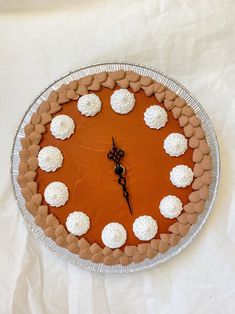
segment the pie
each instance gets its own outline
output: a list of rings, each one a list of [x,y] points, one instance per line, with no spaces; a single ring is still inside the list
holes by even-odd
[[[21,140],[19,171],[17,179],[24,197],[27,210],[35,217],[35,223],[43,229],[46,236],[50,237],[55,243],[82,258],[107,265],[139,263],[146,259],[151,259],[178,244],[182,237],[186,236],[202,211],[209,196],[212,164],[210,151],[201,122],[191,106],[182,98],[162,84],[150,78],[131,71],[118,70],[114,72],[102,72],[90,75],[61,86],[57,91],[52,91],[47,100],[42,102],[24,129],[25,135]]]

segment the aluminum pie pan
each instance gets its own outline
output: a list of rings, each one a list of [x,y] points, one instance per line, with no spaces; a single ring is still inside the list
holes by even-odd
[[[153,267],[169,260],[178,254],[188,246],[199,232],[206,221],[212,209],[217,193],[220,175],[220,158],[218,142],[214,128],[207,114],[199,102],[187,89],[174,79],[158,70],[143,65],[121,62],[112,62],[108,63],[100,63],[84,67],[69,73],[57,80],[48,87],[34,100],[25,114],[19,126],[15,136],[12,152],[11,161],[11,174],[14,193],[20,210],[27,225],[40,242],[47,248],[55,254],[66,261],[77,265],[88,270],[104,273],[125,273],[134,272]],[[59,246],[52,240],[45,235],[43,230],[35,224],[33,215],[25,208],[25,201],[17,180],[19,161],[20,163],[19,153],[21,146],[20,140],[25,136],[24,131],[24,126],[29,123],[32,115],[37,109],[42,102],[46,100],[51,92],[58,89],[62,85],[91,74],[98,73],[104,71],[115,71],[120,69],[134,71],[144,76],[148,76],[164,85],[181,97],[194,109],[195,113],[199,118],[206,134],[206,138],[211,151],[212,163],[213,167],[212,172],[212,180],[209,191],[209,198],[206,203],[204,210],[198,217],[197,223],[192,226],[186,236],[181,239],[177,246],[171,248],[166,252],[158,255],[151,259],[146,259],[139,263],[132,263],[126,266],[116,265],[111,266],[82,259],[77,255],[70,252],[66,249]]]

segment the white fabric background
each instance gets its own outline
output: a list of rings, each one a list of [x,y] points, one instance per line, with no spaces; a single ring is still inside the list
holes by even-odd
[[[0,253],[0,313],[26,314],[31,313],[127,314],[178,313],[215,314],[234,313],[235,309],[235,166],[235,87],[235,21],[235,2],[227,0],[193,1],[182,0],[78,1],[54,1],[0,0],[0,166]],[[17,126],[33,98],[54,80],[72,70],[97,61],[130,61],[153,66],[174,77],[187,87],[201,102],[208,113],[215,127],[219,139],[222,159],[222,171],[220,187],[216,204],[203,230],[193,243],[181,254],[165,264],[146,271],[125,275],[104,275],[82,270],[59,259],[42,246],[27,229],[18,209],[13,195],[9,172],[10,154]]]

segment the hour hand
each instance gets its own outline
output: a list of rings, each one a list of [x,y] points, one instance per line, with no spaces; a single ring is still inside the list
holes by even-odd
[[[122,158],[124,155],[124,151],[116,147],[114,140],[114,139],[112,136],[113,142],[113,146],[111,150],[109,152],[107,156],[109,159],[113,160],[116,164],[120,164],[120,162]]]

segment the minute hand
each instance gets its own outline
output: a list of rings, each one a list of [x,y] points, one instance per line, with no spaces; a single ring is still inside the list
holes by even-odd
[[[127,202],[131,215],[133,214],[130,204],[129,198],[129,194],[126,187],[126,178],[121,175],[119,175],[118,183],[122,186],[123,191],[123,195]]]

